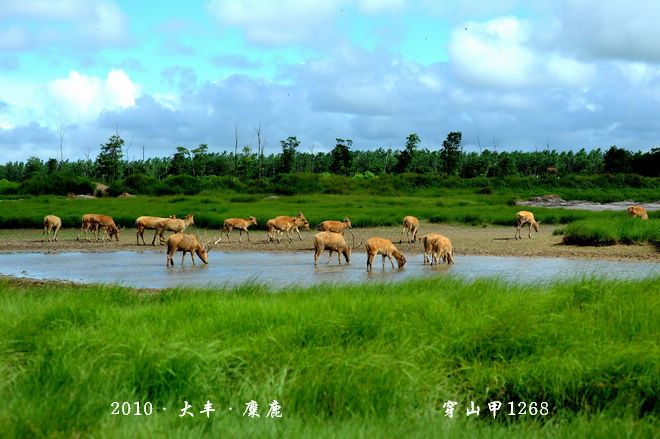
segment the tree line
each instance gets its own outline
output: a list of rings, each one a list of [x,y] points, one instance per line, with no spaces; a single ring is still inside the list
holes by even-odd
[[[172,156],[139,160],[129,160],[124,157],[124,140],[117,134],[113,135],[102,145],[96,160],[61,161],[54,158],[44,161],[34,156],[23,162],[8,162],[0,166],[0,179],[23,183],[26,193],[60,193],[66,191],[79,193],[87,189],[92,190],[91,181],[98,181],[119,187],[126,181],[131,188],[167,181],[192,181],[188,177],[195,179],[214,176],[235,178],[242,182],[276,178],[284,175],[304,173],[362,178],[373,178],[384,175],[409,173],[414,174],[451,176],[463,178],[529,176],[536,177],[545,175],[550,167],[556,169],[559,177],[566,175],[636,174],[651,177],[660,177],[660,147],[647,152],[632,152],[614,145],[605,151],[600,149],[572,151],[545,150],[532,152],[484,150],[467,152],[462,149],[462,132],[450,132],[436,151],[419,147],[420,137],[414,133],[407,136],[404,148],[399,150],[381,148],[364,150],[354,148],[352,140],[337,138],[335,147],[329,152],[301,152],[301,142],[294,135],[280,141],[281,152],[265,154],[259,131],[257,150],[248,145],[238,151],[238,142],[233,151],[211,152],[205,143],[191,149],[178,145]],[[49,191],[47,186],[55,186],[57,192]]]

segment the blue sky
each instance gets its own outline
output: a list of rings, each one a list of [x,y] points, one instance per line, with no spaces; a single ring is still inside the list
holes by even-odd
[[[449,131],[462,131],[465,149],[494,148],[510,150],[606,148],[614,144],[636,150],[647,150],[660,142],[660,44],[660,7],[649,1],[542,0],[534,1],[327,0],[323,1],[206,0],[183,2],[96,0],[4,0],[0,13],[0,161],[58,157],[61,132],[65,159],[96,158],[100,145],[117,130],[126,141],[128,155],[170,156],[179,144],[192,148],[203,142],[213,151],[233,150],[234,128],[238,127],[240,145],[255,147],[254,127],[261,126],[268,152],[279,151],[279,140],[295,134],[302,142],[302,150],[326,151],[332,149],[336,137],[353,139],[354,148],[402,147],[409,132],[420,135],[423,147],[437,149]]]

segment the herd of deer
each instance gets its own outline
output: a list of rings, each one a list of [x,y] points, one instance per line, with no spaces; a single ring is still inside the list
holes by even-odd
[[[146,245],[143,234],[145,230],[154,230],[153,246],[158,236],[159,243],[167,246],[167,266],[173,265],[173,255],[178,251],[183,252],[182,259],[183,265],[186,253],[190,253],[194,265],[194,253],[206,264],[208,260],[209,245],[221,242],[221,236],[218,240],[211,239],[201,244],[195,235],[183,233],[186,228],[194,224],[193,214],[188,214],[184,219],[178,219],[174,214],[167,218],[144,216],[137,218],[135,223],[137,245]],[[342,254],[349,264],[352,249],[362,245],[362,238],[356,246],[354,234],[350,245],[344,238],[344,232],[352,227],[350,220],[346,218],[342,221],[323,221],[317,227],[318,232],[314,237],[314,265],[317,265],[318,259],[325,249],[329,251],[328,263],[335,251],[340,265]],[[419,238],[424,248],[423,263],[433,265],[440,262],[453,263],[453,253],[451,241],[446,237],[437,233],[431,233]],[[295,231],[301,241],[300,227],[310,230],[309,223],[301,212],[296,216],[279,216],[266,222],[267,242],[273,242],[276,234],[279,244],[283,231],[292,243],[290,232]],[[406,258],[394,245],[390,240],[378,237],[372,237],[366,241],[367,261],[367,270],[371,272],[374,257],[378,254],[382,254],[382,265],[384,270],[386,256],[394,269],[393,256],[397,261],[399,269],[406,264]],[[115,237],[118,242],[120,230],[110,216],[97,214],[85,214],[82,218],[82,225],[80,231],[84,233],[84,239],[88,242],[87,233],[92,232],[98,241],[100,230],[105,230],[101,241]],[[257,225],[256,217],[252,216],[246,219],[232,218],[225,220],[222,231],[230,242],[230,232],[235,229],[239,230],[239,242],[241,242],[242,232],[246,232],[248,241],[251,242],[248,228],[252,225]],[[516,230],[515,239],[522,239],[521,230],[524,225],[528,225],[528,237],[532,238],[531,231],[532,227],[538,233],[540,224],[529,211],[521,211],[516,214]],[[419,226],[419,220],[413,216],[405,216],[404,220],[399,243],[403,243],[404,232],[408,243],[416,243]],[[51,242],[51,231],[55,242],[62,223],[61,219],[54,215],[48,215],[44,218],[43,241],[45,236]],[[648,220],[648,215],[645,209],[639,206],[630,206],[626,212],[631,216]],[[167,239],[163,238],[166,231],[173,232]],[[76,238],[80,240],[80,232]]]

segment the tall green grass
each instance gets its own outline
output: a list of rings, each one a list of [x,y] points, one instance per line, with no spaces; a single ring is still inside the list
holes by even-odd
[[[574,221],[563,228],[563,240],[565,244],[589,245],[638,244],[647,242],[660,246],[660,223],[657,218],[653,219],[652,213],[649,221],[644,221],[637,218],[628,217],[606,218]]]
[[[313,287],[274,294],[261,285],[246,285],[227,291],[170,290],[159,293],[141,293],[118,287],[17,286],[0,281],[0,397],[0,432],[9,437],[64,437],[92,435],[98,437],[185,437],[202,435],[236,437],[437,437],[441,436],[480,437],[651,437],[657,430],[660,382],[660,297],[657,278],[638,282],[583,280],[548,286],[518,286],[487,280],[468,283],[446,278],[401,283]],[[549,416],[490,416],[485,405],[492,400],[507,402],[534,401],[550,403]],[[155,409],[152,416],[110,415],[112,401],[150,401]],[[275,399],[283,406],[284,418],[276,420],[265,417],[269,402]],[[261,419],[242,417],[246,402],[254,399],[260,404]],[[444,417],[443,403],[449,400],[460,402],[455,419]],[[464,411],[471,400],[482,406],[480,417],[466,417]],[[209,399],[217,410],[209,420],[198,413]],[[178,418],[185,400],[193,405],[195,417]]]
[[[415,195],[401,197],[374,195],[338,195],[316,194],[289,196],[248,195],[229,192],[210,192],[192,196],[142,196],[124,199],[109,198],[89,199],[72,199],[54,196],[27,197],[19,200],[4,200],[0,202],[0,228],[41,228],[44,215],[55,214],[62,218],[64,227],[79,227],[84,213],[104,213],[112,216],[120,226],[133,227],[136,218],[143,215],[166,216],[173,214],[181,217],[194,212],[196,225],[208,228],[221,228],[226,218],[256,216],[259,223],[256,228],[264,228],[267,219],[280,215],[296,215],[301,210],[313,226],[326,219],[341,219],[348,215],[355,227],[386,226],[399,226],[404,215],[414,215],[423,220],[438,223],[456,223],[476,225],[489,224],[515,226],[515,213],[522,209],[513,202],[517,198],[527,198],[528,194],[517,194],[507,191],[496,191],[491,194],[478,194],[471,190],[459,189],[443,189],[430,192],[422,191]],[[579,211],[543,208],[533,208],[536,218],[546,224],[564,224],[580,219],[611,217],[613,213]],[[626,213],[622,211],[614,214],[625,217]]]

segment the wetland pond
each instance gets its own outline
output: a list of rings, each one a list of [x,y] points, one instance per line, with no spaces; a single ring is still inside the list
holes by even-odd
[[[185,266],[181,266],[181,253],[175,254],[175,267],[165,267],[165,253],[154,251],[119,251],[115,252],[56,252],[0,253],[0,274],[42,280],[62,280],[80,283],[111,283],[140,288],[155,288],[225,286],[229,287],[253,281],[279,289],[294,286],[307,286],[323,283],[352,283],[382,281],[387,282],[433,276],[451,276],[468,280],[479,278],[498,278],[504,281],[519,283],[549,283],[559,280],[593,276],[615,279],[636,279],[660,276],[660,262],[579,259],[482,256],[455,256],[455,265],[442,264],[432,267],[422,264],[422,254],[410,255],[404,269],[392,269],[388,259],[383,271],[380,254],[374,260],[374,271],[366,273],[366,253],[354,252],[350,264],[337,265],[336,253],[327,265],[327,251],[321,256],[317,269],[313,264],[313,252],[224,252],[214,251],[209,254],[209,265],[203,265],[196,256],[196,266],[191,265],[190,256],[186,255]]]

